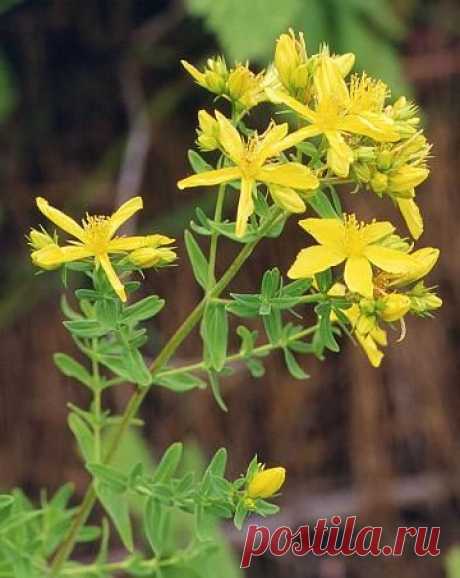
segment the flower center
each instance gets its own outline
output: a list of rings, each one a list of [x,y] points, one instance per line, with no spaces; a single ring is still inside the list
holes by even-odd
[[[110,217],[96,215],[96,216],[87,215],[86,218],[82,223],[85,231],[85,245],[96,255],[107,253],[108,247],[111,237],[111,221]]]
[[[359,223],[354,214],[344,216],[345,222],[344,221],[345,229],[344,250],[348,256],[361,256],[366,245],[367,245],[363,231],[364,223]]]

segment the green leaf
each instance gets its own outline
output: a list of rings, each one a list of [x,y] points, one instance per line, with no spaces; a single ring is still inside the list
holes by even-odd
[[[215,519],[213,516],[206,512],[204,505],[198,502],[195,507],[195,528],[197,536],[199,540],[204,541],[208,540],[212,538],[215,532]]]
[[[153,483],[168,481],[176,471],[182,457],[183,449],[183,445],[179,442],[175,442],[166,450],[156,468],[152,479]]]
[[[257,331],[250,331],[246,326],[239,325],[236,330],[237,335],[241,338],[242,344],[241,342],[240,353],[245,356],[249,356],[254,348],[258,333]]]
[[[205,389],[207,386],[206,382],[200,378],[190,373],[181,373],[174,375],[165,375],[164,377],[160,375],[155,377],[155,384],[177,392],[182,392],[189,391],[196,388]]]
[[[165,306],[165,299],[160,299],[157,295],[153,295],[140,300],[133,304],[126,307],[125,308],[122,315],[122,321],[126,323],[136,323],[153,317]]]
[[[86,369],[85,367],[68,355],[61,353],[55,353],[53,357],[54,362],[61,372],[66,376],[76,379],[91,389],[93,386],[93,381],[92,377]]]
[[[128,484],[128,480],[127,476],[112,467],[103,464],[95,463],[89,463],[85,466],[91,474],[97,479],[97,481],[106,485],[115,493],[120,494],[126,491]]]
[[[302,380],[309,378],[309,375],[305,373],[298,363],[291,351],[287,348],[283,348],[283,351],[287,368],[288,368],[289,372],[293,377],[297,379]]]
[[[333,205],[325,193],[321,190],[317,190],[314,196],[308,199],[308,203],[321,218],[340,218],[336,211]]]
[[[210,370],[209,375],[211,387],[212,394],[218,405],[224,412],[228,412],[228,409],[222,396],[220,389],[220,385],[218,377],[214,371]]]
[[[98,320],[92,319],[82,319],[80,320],[64,321],[63,323],[66,328],[74,335],[78,337],[88,338],[95,337],[99,337],[105,335],[107,332],[107,328],[101,325]]]
[[[129,513],[129,503],[127,499],[120,498],[120,494],[112,490],[108,485],[98,482],[95,485],[96,493],[104,508],[112,520],[126,549],[132,552],[134,548],[131,523]]]
[[[144,527],[146,535],[153,552],[157,556],[161,556],[165,549],[167,543],[170,523],[170,511],[165,507],[156,499],[152,497],[149,497],[146,502],[144,512]]]
[[[131,380],[141,386],[146,387],[150,385],[152,381],[152,376],[147,366],[141,353],[135,348],[130,347],[125,349],[124,356],[124,363],[126,370],[130,376]]]
[[[248,513],[247,509],[244,504],[244,499],[240,499],[240,501],[238,502],[234,517],[234,523],[235,527],[239,530],[241,530],[244,522]]]
[[[195,173],[199,173],[211,170],[214,168],[196,151],[192,149],[189,149],[187,155],[188,153],[188,159],[192,168]]]
[[[208,275],[208,263],[200,247],[189,230],[185,230],[184,236],[186,248],[195,278],[203,289],[207,289]]]
[[[279,506],[270,503],[264,500],[257,500],[256,505],[256,513],[260,515],[265,517],[266,516],[273,515],[278,513],[280,509]]]
[[[85,461],[87,462],[92,460],[94,452],[93,436],[91,431],[83,419],[74,413],[70,413],[68,417],[68,426],[73,433],[78,443],[78,446]]]
[[[263,316],[263,322],[266,333],[269,340],[271,344],[277,344],[280,340],[282,336],[282,321],[281,314],[279,310],[272,310],[270,314]]]
[[[252,377],[259,378],[265,375],[265,368],[262,361],[258,359],[252,358],[248,359],[246,359],[245,362]]]
[[[201,326],[201,333],[206,351],[209,357],[209,363],[211,368],[217,371],[221,371],[225,364],[227,356],[228,336],[228,317],[225,305],[218,302],[209,302],[205,310]]]
[[[233,294],[232,292],[231,296],[235,301],[226,306],[227,311],[237,316],[245,318],[255,317],[259,315],[259,311],[261,304],[261,300],[259,295],[247,294]]]
[[[332,329],[332,325],[330,320],[331,308],[329,304],[328,304],[318,309],[320,317],[319,331],[320,337],[325,347],[329,349],[334,352],[338,352],[340,349],[338,344],[334,337]]]
[[[95,308],[96,317],[99,322],[108,329],[113,329],[116,327],[118,319],[118,304],[115,300],[111,299],[101,299],[96,301]]]
[[[206,470],[205,475],[212,475],[220,477],[224,477],[225,473],[228,455],[226,448],[222,447],[223,448],[218,449],[214,455]]]

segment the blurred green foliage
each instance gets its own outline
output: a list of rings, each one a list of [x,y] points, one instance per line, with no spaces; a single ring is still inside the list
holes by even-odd
[[[379,76],[392,86],[395,94],[408,93],[408,88],[403,76],[396,46],[405,38],[405,28],[401,20],[397,17],[389,0],[283,0],[282,4],[277,0],[218,0],[185,0],[187,9],[191,15],[202,18],[207,29],[216,35],[218,42],[229,59],[238,61],[253,60],[266,64],[272,56],[273,38],[290,28],[304,32],[309,53],[316,52],[321,42],[327,42],[335,52],[341,53],[351,51],[357,55],[357,68],[365,69],[372,75]]]

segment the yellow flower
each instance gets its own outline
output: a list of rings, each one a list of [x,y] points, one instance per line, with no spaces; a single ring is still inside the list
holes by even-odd
[[[379,367],[383,358],[384,354],[379,348],[387,346],[387,334],[377,323],[375,316],[363,316],[359,304],[355,304],[350,308],[343,311],[348,318],[352,326],[353,333],[362,348],[366,354],[370,362],[373,367]]]
[[[55,236],[54,238],[49,234],[47,233],[45,229],[39,230],[32,228],[27,238],[28,240],[28,244],[35,250],[41,249],[50,245],[57,245],[57,240]]]
[[[350,133],[366,136],[380,142],[398,141],[400,137],[394,126],[394,121],[381,112],[387,89],[382,83],[370,79],[364,75],[359,79],[353,81],[350,91],[344,80],[339,65],[326,51],[319,55],[314,77],[314,82],[316,93],[316,106],[314,110],[282,92],[267,88],[267,95],[273,102],[286,104],[311,124],[291,134],[287,139],[292,146],[314,136],[324,134],[329,144],[327,159],[328,165],[335,174],[342,177],[348,176],[350,164],[354,161],[353,149],[346,143],[343,134]]]
[[[393,322],[398,320],[405,316],[411,308],[411,299],[406,295],[395,293],[387,294],[383,299],[383,309],[380,313],[380,317],[387,322]]]
[[[94,258],[96,266],[101,266],[114,290],[122,301],[126,301],[126,295],[124,287],[112,265],[109,255],[123,253],[150,246],[155,235],[149,236],[133,236],[129,237],[115,236],[117,229],[143,206],[142,197],[134,197],[125,203],[109,217],[103,216],[87,216],[81,225],[59,210],[51,206],[44,198],[38,197],[36,201],[39,209],[48,219],[64,231],[77,239],[64,246],[50,245],[33,252],[31,256],[34,263],[41,268],[54,268],[68,262],[77,261],[89,258]]]
[[[206,151],[213,151],[219,147],[218,139],[218,125],[217,120],[204,110],[200,110],[198,113],[198,117],[199,127],[197,131],[198,135],[197,142],[201,150]]]
[[[128,256],[129,261],[140,268],[161,267],[167,265],[176,260],[177,256],[173,249],[160,247],[163,245],[172,243],[175,240],[161,235],[153,235],[150,237],[157,237],[150,246],[137,249],[130,253]]]
[[[431,247],[426,247],[415,251],[410,254],[412,261],[412,266],[405,274],[396,276],[391,282],[392,285],[401,286],[416,282],[426,276],[433,268],[437,262],[440,254],[439,249]]]
[[[238,64],[229,72],[225,94],[229,100],[233,102],[240,108],[248,110],[255,106],[266,99],[264,87],[264,81],[265,77],[264,73],[254,74],[246,65]]]
[[[269,163],[268,159],[278,156],[281,151],[292,145],[288,143],[285,147],[283,140],[289,130],[286,123],[281,125],[271,124],[265,133],[260,136],[256,135],[244,143],[239,133],[226,117],[216,111],[216,116],[219,128],[219,140],[222,148],[234,165],[219,169],[202,172],[179,181],[177,186],[181,189],[203,186],[210,186],[237,180],[241,181],[240,196],[238,206],[236,224],[236,233],[240,238],[245,233],[248,219],[254,212],[253,192],[256,182],[266,184],[275,202],[290,212],[303,212],[306,208],[304,202],[296,190],[306,191],[316,189],[319,183],[317,177],[306,167],[296,162],[276,163]]]
[[[307,95],[305,94],[309,81],[308,58],[304,38],[302,33],[299,34],[299,38],[297,39],[292,29],[290,29],[288,34],[283,34],[277,39],[274,60],[274,65],[281,83],[288,92],[299,98],[302,102],[306,100]]]
[[[207,65],[203,73],[202,72],[185,60],[181,60],[181,63],[185,69],[195,80],[199,85],[216,94],[222,94],[225,89],[228,76],[227,66],[224,59],[220,57],[207,60]]]
[[[286,471],[284,467],[274,467],[276,468],[263,469],[254,475],[249,484],[247,490],[247,494],[249,498],[254,499],[260,498],[265,499],[270,497],[279,491],[285,481]]]
[[[385,237],[393,233],[394,227],[388,222],[376,222],[366,225],[362,223],[358,223],[354,215],[345,215],[343,221],[338,219],[324,219],[312,218],[299,221],[299,225],[314,237],[321,244],[301,250],[288,272],[288,277],[295,279],[312,277],[316,274],[345,261],[344,281],[350,290],[370,298],[373,296],[373,273],[371,264],[389,273],[402,274],[408,271],[413,265],[411,257],[399,251],[381,246],[377,243]]]

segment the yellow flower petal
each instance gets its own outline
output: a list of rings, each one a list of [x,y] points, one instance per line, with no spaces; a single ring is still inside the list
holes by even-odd
[[[384,308],[381,314],[382,319],[387,322],[393,322],[398,320],[405,316],[411,307],[411,299],[406,295],[395,293],[386,296],[383,301],[384,303]]]
[[[286,474],[285,468],[281,467],[276,467],[263,470],[255,474],[248,485],[247,492],[249,498],[255,499],[259,498],[266,499],[278,492],[284,483]]]
[[[357,339],[367,356],[370,362],[373,367],[378,368],[381,364],[384,355],[378,348],[376,343],[370,335],[364,336],[359,334],[355,334]]]
[[[265,134],[258,144],[257,151],[254,161],[261,165],[269,158],[278,155],[283,149],[279,150],[279,145],[286,136],[288,132],[288,124],[286,123],[272,126]]]
[[[398,198],[397,203],[400,210],[408,228],[413,238],[417,240],[422,234],[424,229],[423,220],[421,213],[417,205],[413,199],[406,199]]]
[[[132,251],[139,248],[151,246],[151,243],[148,236],[131,236],[127,237],[117,237],[109,241],[108,253],[114,253],[128,251]]]
[[[310,218],[299,221],[299,225],[312,236],[319,243],[326,246],[332,247],[339,252],[343,245],[345,238],[345,227],[343,223],[340,219],[331,218],[327,219],[313,218]]]
[[[355,61],[355,55],[352,53],[346,53],[342,55],[336,55],[332,57],[335,63],[339,69],[342,76],[345,77],[349,74],[354,65]]]
[[[97,260],[103,268],[112,287],[122,302],[125,302],[127,299],[124,287],[117,275],[108,256],[106,255],[98,255]]]
[[[80,260],[92,256],[92,252],[86,248],[81,246],[68,246],[60,247],[56,245],[49,245],[32,253],[31,257],[34,264],[44,269],[52,269],[60,266],[65,263]]]
[[[345,106],[348,104],[350,99],[348,89],[342,75],[338,64],[327,54],[323,53],[319,58],[317,66],[314,75],[314,82],[319,102],[332,96]]]
[[[269,88],[266,88],[265,92],[271,101],[276,104],[285,104],[301,116],[312,122],[316,119],[316,115],[310,108],[283,92]]]
[[[414,265],[412,258],[408,255],[399,251],[376,245],[369,245],[364,250],[365,257],[375,265],[384,271],[397,274],[409,271]]]
[[[340,264],[344,259],[343,255],[326,246],[318,245],[301,250],[298,254],[294,263],[288,271],[287,276],[292,279],[309,278],[313,277],[317,273],[321,272],[331,267]]]
[[[205,74],[201,72],[195,67],[191,64],[185,60],[181,60],[181,64],[185,69],[197,82],[199,84],[206,87]]]
[[[344,276],[345,283],[352,292],[356,292],[366,297],[371,298],[373,297],[373,289],[374,289],[372,280],[373,278],[371,265],[365,257],[361,256],[351,256],[346,261]]]
[[[315,189],[319,186],[319,182],[316,176],[305,166],[295,162],[290,162],[285,164],[275,165],[267,165],[259,170],[256,175],[256,179],[260,181],[303,190],[310,190]]]
[[[402,285],[412,283],[426,276],[434,267],[439,257],[440,253],[439,249],[427,247],[418,250],[410,254],[414,262],[413,267],[405,274],[401,277],[398,277],[393,284]]]
[[[138,196],[130,199],[124,203],[114,212],[110,218],[110,236],[112,236],[123,223],[127,221],[130,217],[143,208],[143,202],[142,197]]]
[[[302,128],[292,133],[283,139],[277,144],[272,145],[272,152],[275,151],[274,154],[278,154],[283,151],[295,146],[309,138],[319,135],[322,131],[314,124],[307,126]]]
[[[337,131],[326,131],[325,134],[329,144],[327,155],[327,161],[328,165],[335,174],[341,177],[348,177],[350,166],[354,159],[353,152],[351,148],[346,143],[342,135]]]
[[[275,203],[282,208],[292,213],[302,213],[307,209],[304,201],[296,191],[290,188],[272,184],[269,189],[272,197]]]
[[[41,197],[37,197],[36,202],[38,208],[43,215],[60,228],[71,235],[83,241],[85,234],[83,228],[75,221],[64,213],[50,205],[47,200]]]
[[[389,222],[377,222],[369,224],[363,227],[362,231],[367,244],[371,244],[393,233],[396,228]]]
[[[244,145],[238,131],[227,118],[218,111],[214,112],[218,122],[219,132],[219,140],[228,156],[237,164],[240,162],[244,153]]]
[[[364,112],[359,114],[350,114],[341,119],[337,127],[341,130],[361,135],[367,136],[379,142],[394,142],[400,140],[400,135],[395,128],[393,121],[382,114],[370,112]]]
[[[225,168],[202,172],[183,179],[178,182],[177,185],[179,189],[203,186],[209,186],[219,184],[241,178],[241,170],[237,167],[227,167]]]
[[[413,189],[424,181],[429,175],[429,170],[422,167],[416,167],[408,165],[404,165],[395,173],[390,176],[389,181],[389,189],[391,192],[402,193]]]
[[[236,228],[236,235],[241,238],[245,233],[247,226],[247,222],[254,210],[254,206],[252,193],[254,182],[253,180],[243,178],[241,182],[241,189],[237,211]]]

